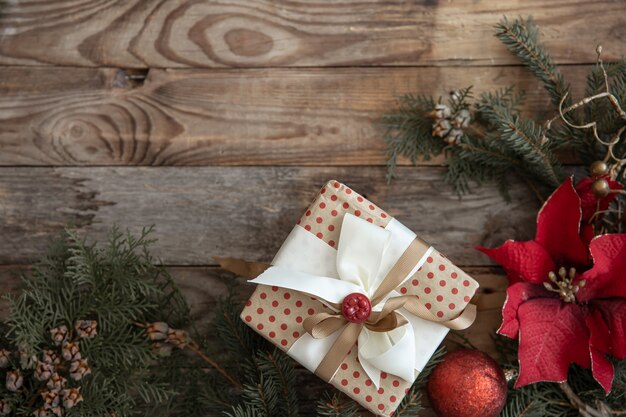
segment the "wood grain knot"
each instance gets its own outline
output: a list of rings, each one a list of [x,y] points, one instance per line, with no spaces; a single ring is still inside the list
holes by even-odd
[[[246,29],[233,29],[225,34],[225,41],[232,52],[238,55],[251,57],[265,54],[271,51],[274,43],[271,37],[260,32]]]
[[[189,30],[189,39],[199,47],[212,60],[225,64],[249,65],[262,63],[269,64],[277,60],[281,62],[291,59],[300,52],[303,34],[296,33],[288,27],[282,26],[270,21],[251,16],[226,14],[227,15],[208,15],[194,24]]]
[[[35,133],[41,139],[35,142],[41,146],[41,151],[65,163],[80,164],[103,164],[108,165],[131,164],[153,164],[159,151],[167,148],[171,140],[183,132],[183,127],[157,106],[145,101],[138,89],[136,94],[128,94],[118,97],[105,97],[101,94],[94,94],[90,97],[69,98],[64,101],[64,105],[42,114],[41,120],[35,127]],[[150,146],[153,140],[157,142],[159,146]]]

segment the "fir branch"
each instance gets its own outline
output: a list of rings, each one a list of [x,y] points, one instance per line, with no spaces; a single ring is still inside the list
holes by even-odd
[[[267,378],[261,376],[260,381],[255,384],[245,385],[242,392],[242,398],[245,402],[258,410],[260,410],[263,415],[268,416],[280,415],[278,406],[280,391],[276,386],[273,378]]]
[[[317,409],[317,415],[320,417],[358,417],[358,408],[355,402],[344,397],[344,395],[337,393],[332,394],[325,392],[322,398],[318,400]]]
[[[569,91],[569,87],[565,82],[564,78],[545,49],[538,41],[538,28],[533,18],[530,17],[525,20],[521,19],[517,19],[511,22],[505,17],[496,25],[496,37],[513,53],[524,63],[535,76],[541,80],[549,94],[554,105],[558,106],[565,94]]]
[[[230,417],[269,417],[258,409],[251,405],[247,404],[243,405],[244,404],[240,404],[232,407],[231,412],[225,412],[224,415]]]
[[[281,400],[278,405],[281,416],[298,417],[298,398],[294,389],[296,385],[296,379],[293,364],[291,358],[277,350],[272,352],[260,352],[257,356],[258,358],[259,368],[263,375],[274,380],[275,384],[281,392]]]

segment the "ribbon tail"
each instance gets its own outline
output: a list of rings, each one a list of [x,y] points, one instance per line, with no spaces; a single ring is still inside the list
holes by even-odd
[[[256,278],[272,265],[259,262],[251,262],[241,259],[225,257],[214,257],[213,259],[219,264],[222,269],[232,272],[239,276],[250,279]]]
[[[477,314],[477,309],[476,305],[472,304],[468,304],[460,315],[454,319],[441,323],[450,329],[455,330],[462,330],[466,329],[472,325],[476,318]]]
[[[327,382],[330,382],[339,368],[342,362],[349,352],[355,345],[362,330],[363,324],[349,323],[344,328],[324,358],[315,370],[315,374]]]
[[[387,302],[381,314],[385,313],[390,307],[394,310],[397,308],[403,308],[410,313],[419,318],[439,324],[453,330],[464,330],[471,326],[475,320],[477,315],[477,307],[473,304],[468,304],[460,315],[453,319],[449,320],[442,320],[431,313],[418,299],[413,296],[402,296],[390,298]]]

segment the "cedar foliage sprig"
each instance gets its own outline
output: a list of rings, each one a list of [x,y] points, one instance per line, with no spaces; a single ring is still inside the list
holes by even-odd
[[[168,358],[159,358],[140,328],[133,326],[132,322],[150,322],[164,320],[181,327],[189,325],[189,311],[186,303],[165,269],[157,265],[149,253],[151,228],[145,228],[138,237],[113,228],[105,245],[88,244],[73,231],[68,230],[53,243],[48,254],[28,272],[22,276],[23,289],[18,296],[8,296],[11,308],[10,318],[2,325],[7,329],[0,334],[1,345],[12,352],[12,364],[0,372],[3,380],[7,372],[18,371],[24,376],[21,388],[13,392],[5,385],[0,385],[0,399],[8,402],[12,417],[29,416],[42,408],[40,393],[46,383],[39,380],[35,367],[42,359],[44,351],[58,349],[51,337],[51,330],[64,328],[68,329],[67,341],[77,340],[74,324],[81,320],[89,320],[97,329],[95,336],[80,339],[80,354],[89,370],[79,381],[70,378],[63,364],[57,365],[56,371],[67,378],[67,388],[79,388],[83,400],[64,412],[71,417],[134,416],[150,409],[152,417],[176,415],[173,411],[180,408],[176,395],[180,387],[175,385],[176,379],[183,380],[180,365],[182,354],[176,351]]]
[[[8,366],[0,365],[0,380],[4,381],[8,372],[19,371],[23,377],[17,390],[10,390],[4,383],[0,384],[0,413],[9,417],[41,416],[52,417],[52,411],[70,417],[127,417],[134,416],[171,417],[203,415],[211,411],[228,409],[242,399],[241,391],[217,369],[198,356],[189,354],[181,348],[187,347],[217,355],[219,351],[214,340],[203,339],[191,322],[188,305],[166,270],[149,253],[151,228],[146,228],[137,236],[113,228],[107,241],[104,245],[88,244],[69,229],[51,247],[49,253],[22,278],[23,288],[19,295],[10,297],[11,313],[8,320],[0,323],[0,349],[11,352]],[[38,380],[36,366],[42,359],[44,350],[55,349],[50,330],[65,327],[71,330],[76,320],[86,320],[97,324],[97,335],[79,340],[81,357],[88,360],[89,371],[79,382],[70,378],[65,364],[57,364],[56,371],[66,378],[67,388],[80,388],[81,399],[72,408],[56,410],[41,404],[40,394],[47,382]],[[179,350],[163,342],[151,343],[147,323],[162,323],[167,329],[186,328],[189,332],[175,333],[187,339]],[[281,359],[276,361],[270,354],[263,354],[258,361],[262,373],[279,376],[293,388],[293,380]],[[229,333],[231,342],[238,337],[253,342],[245,344],[247,349],[256,349],[262,345],[245,327],[237,317],[229,317],[235,331]],[[237,306],[231,302],[224,305],[224,311],[232,313]],[[73,329],[63,342],[77,340]],[[192,333],[196,341],[186,338]],[[289,415],[294,415],[292,402]],[[251,357],[247,353],[239,356],[245,358]]]

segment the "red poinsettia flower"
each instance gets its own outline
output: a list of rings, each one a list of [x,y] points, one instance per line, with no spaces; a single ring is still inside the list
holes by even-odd
[[[538,214],[535,240],[524,242],[507,241],[504,245],[494,249],[478,248],[504,267],[510,281],[503,313],[503,322],[497,333],[519,340],[520,374],[515,387],[541,381],[562,382],[566,380],[569,366],[573,363],[592,370],[593,375],[606,392],[610,391],[614,374],[613,366],[606,355],[611,355],[619,359],[626,357],[626,234],[609,234],[596,237],[586,246],[579,234],[582,214],[581,199],[574,188],[572,180],[568,179],[550,197]]]

